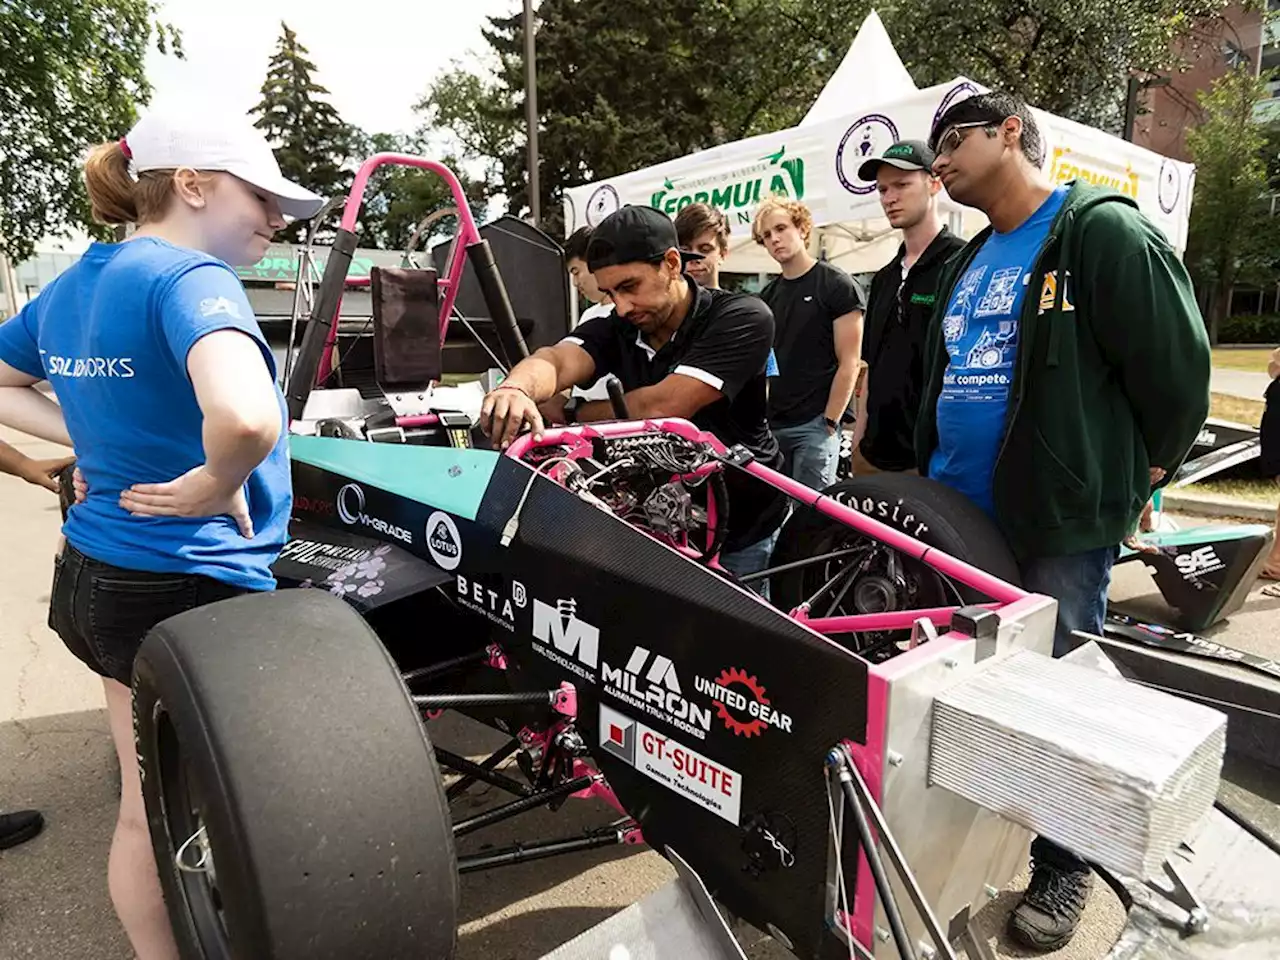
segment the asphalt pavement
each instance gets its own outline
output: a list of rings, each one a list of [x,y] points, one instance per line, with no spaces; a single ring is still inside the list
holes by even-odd
[[[131,954],[109,901],[104,869],[116,807],[117,772],[98,681],[71,656],[45,625],[52,558],[59,520],[54,496],[14,479],[0,477],[0,526],[8,548],[0,559],[0,809],[40,808],[48,818],[45,832],[32,842],[0,853],[0,960],[128,960]],[[658,888],[674,875],[664,860],[646,848],[615,848],[463,876],[458,958],[464,960],[532,960]],[[463,839],[461,852],[533,838],[573,835],[615,819],[614,811],[596,802],[570,801],[557,813],[540,812]],[[1052,960],[1094,960],[1105,955],[1123,922],[1123,910],[1110,890],[1097,883],[1081,930],[1068,949],[1047,955]],[[1259,597],[1256,590],[1243,611],[1213,636],[1234,646],[1280,656],[1280,638],[1274,626],[1280,601]],[[472,756],[483,756],[493,744],[494,732],[449,714],[430,727],[439,745]],[[1003,942],[998,933],[1025,877],[995,899],[979,918],[1002,958],[1029,956]],[[1117,569],[1116,593],[1158,606],[1158,594],[1140,564]],[[747,929],[745,949],[754,960],[790,957],[775,941]],[[1,437],[37,456],[51,456],[57,449],[0,430]],[[477,789],[462,807],[468,814],[500,799]]]

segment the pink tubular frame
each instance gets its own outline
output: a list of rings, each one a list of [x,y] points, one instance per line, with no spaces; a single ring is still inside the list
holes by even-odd
[[[990,597],[995,605],[1013,603],[1029,596],[1025,591],[880,522],[763,465],[751,462],[743,468],[746,472],[827,516],[932,567],[940,573]],[[727,448],[714,435],[701,431],[688,420],[663,418],[640,421],[615,421],[547,429],[536,439],[527,433],[516,439],[506,451],[508,456],[521,460],[534,449],[569,445],[581,449],[584,442],[595,438],[624,437],[647,433],[668,433],[694,442],[707,444],[718,453],[724,454]],[[794,620],[821,634],[909,628],[917,619],[926,618],[936,623],[947,623],[957,607],[810,619],[802,608],[790,613]]]
[[[743,470],[836,521],[868,535],[991,598],[986,606],[1013,618],[1039,605],[1039,598],[855,510],[762,465],[751,462]],[[971,641],[967,636],[948,631],[927,644],[915,646],[884,663],[867,666],[867,723],[865,744],[848,741],[844,744],[878,805],[884,802],[884,770],[890,688],[894,681],[925,658],[937,659]],[[520,460],[537,448],[570,447],[570,457],[589,453],[591,439],[665,433],[708,445],[719,454],[727,450],[714,435],[699,430],[694,424],[682,419],[651,419],[642,421],[593,423],[545,430],[541,436],[522,435],[506,450],[507,455]],[[956,607],[947,607],[811,619],[803,607],[789,612],[795,622],[823,636],[861,631],[911,628],[916,621],[924,618],[940,626],[949,624]],[[846,925],[850,934],[867,949],[875,949],[874,926],[877,895],[865,851],[858,852],[853,900],[848,917],[837,907],[835,922]],[[686,555],[691,552],[673,547]]]
[[[443,295],[439,311],[440,325],[440,343],[444,343],[465,264],[464,250],[481,239],[464,192],[456,175],[443,164],[420,157],[394,153],[380,153],[369,158],[359,168],[346,202],[340,226],[345,231],[354,232],[368,181],[377,168],[388,164],[414,167],[439,175],[449,187],[459,219],[459,226],[447,266],[445,277],[438,279],[437,284]],[[338,331],[337,317],[341,310],[341,298],[333,322],[329,329],[317,374],[317,384],[322,382],[332,373],[331,356]],[[399,426],[412,426],[425,424],[422,417],[397,418]],[[370,282],[365,277],[346,280],[347,286],[364,286]]]

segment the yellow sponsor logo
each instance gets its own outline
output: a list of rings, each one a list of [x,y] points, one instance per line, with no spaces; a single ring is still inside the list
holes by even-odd
[[[1044,278],[1038,313],[1042,315],[1054,308],[1057,291],[1057,279],[1056,270],[1046,274]],[[1064,291],[1062,306],[1062,312],[1073,312],[1075,308],[1069,298],[1070,281],[1071,279],[1069,271],[1066,275],[1068,291]]]
[[[1090,165],[1082,158],[1073,158],[1070,148],[1054,147],[1049,177],[1053,183],[1060,184],[1075,180],[1082,180],[1092,184],[1111,188],[1137,201],[1139,192],[1139,175],[1127,164],[1122,172],[1113,172],[1102,170]]]

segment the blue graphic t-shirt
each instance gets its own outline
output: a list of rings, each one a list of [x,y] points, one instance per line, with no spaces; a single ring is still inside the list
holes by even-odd
[[[254,470],[244,486],[256,536],[247,541],[229,516],[198,518],[132,516],[118,506],[119,491],[134,484],[171,481],[203,463],[202,417],[186,367],[188,352],[201,337],[225,327],[243,331],[259,343],[274,380],[276,367],[235,271],[218,259],[153,238],[138,238],[120,244],[92,244],[80,260],[51,283],[15,317],[0,325],[0,360],[32,376],[49,379],[60,404],[89,493],[87,502],[72,507],[63,531],[71,545],[91,558],[129,569],[203,574],[237,586],[262,590],[276,585],[270,568],[285,541],[292,500],[287,445],[287,411],[278,387],[282,426],[280,439],[268,458]]]
[[[953,290],[943,320],[943,336],[949,358],[936,411],[939,443],[929,462],[928,475],[966,495],[990,515],[994,515],[992,484],[995,462],[1002,439],[1019,338],[1019,319],[1034,265],[1067,192],[1066,186],[1057,188],[1033,215],[1007,234],[993,232],[984,243]]]

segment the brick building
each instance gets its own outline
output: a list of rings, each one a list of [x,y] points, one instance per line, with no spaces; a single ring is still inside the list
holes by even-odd
[[[1171,75],[1166,85],[1149,87],[1140,94],[1140,111],[1134,125],[1134,142],[1163,155],[1189,161],[1185,140],[1185,130],[1203,118],[1196,96],[1229,68],[1242,62],[1250,64],[1255,72],[1280,64],[1280,25],[1263,26],[1261,13],[1234,4],[1226,10],[1222,19],[1204,27],[1183,43],[1180,52],[1187,62],[1187,68]],[[1273,113],[1280,120],[1280,101],[1279,97],[1259,106],[1259,111]],[[1280,0],[1268,0],[1269,9],[1280,9]],[[1280,93],[1280,89],[1273,88],[1273,95]]]

